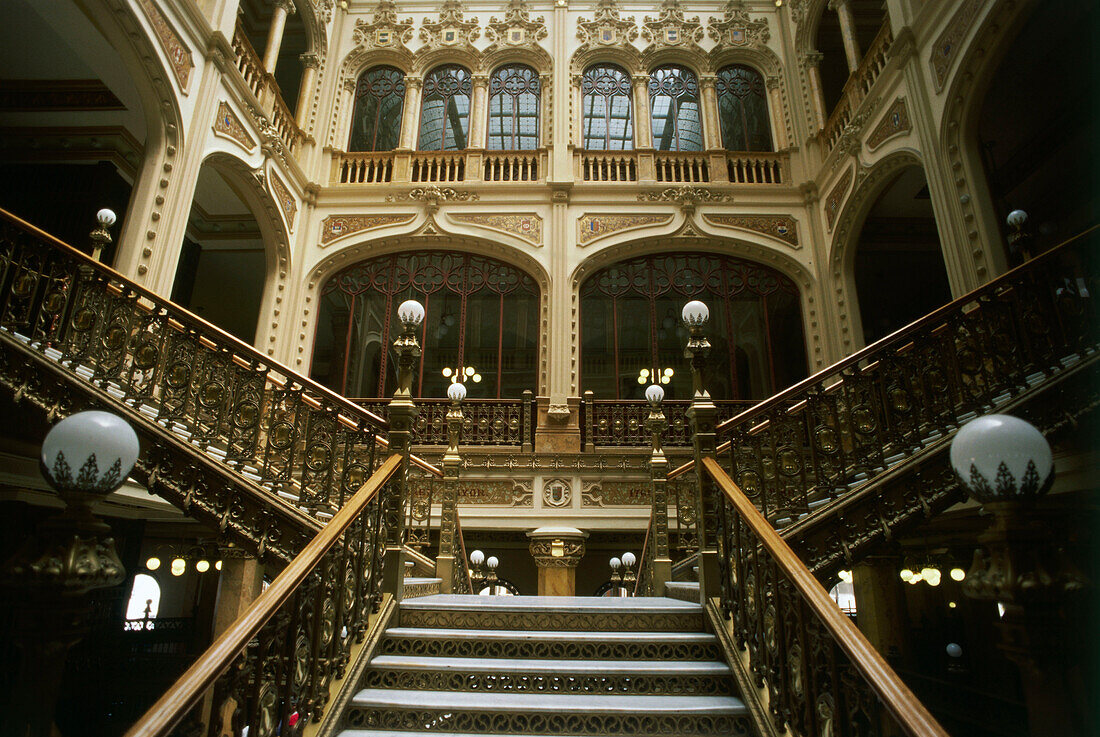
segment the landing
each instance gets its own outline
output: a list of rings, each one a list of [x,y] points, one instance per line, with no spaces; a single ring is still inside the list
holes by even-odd
[[[402,602],[402,607],[445,608],[463,609],[473,607],[484,609],[505,609],[511,611],[564,610],[590,612],[636,610],[670,610],[691,611],[701,609],[699,604],[666,597],[600,597],[514,596],[446,595],[430,595]]]

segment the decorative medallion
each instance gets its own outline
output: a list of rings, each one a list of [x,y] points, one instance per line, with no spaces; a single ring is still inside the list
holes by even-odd
[[[518,507],[533,507],[532,481],[530,479],[520,480],[511,480],[473,481],[464,481],[460,482],[458,501],[463,504],[473,504]]]
[[[590,21],[582,17],[578,19],[577,36],[582,42],[577,51],[583,51],[591,48],[629,43],[638,37],[638,33],[634,16],[620,19],[616,0],[598,0],[594,18]]]
[[[724,215],[704,214],[704,219],[715,225],[753,231],[782,240],[795,248],[799,247],[796,222],[790,215],[763,216],[745,215]]]
[[[729,46],[734,47],[764,47],[771,38],[767,20],[763,18],[753,21],[746,10],[744,0],[729,0],[724,9],[725,18],[721,21],[711,20],[708,24],[708,36],[717,43],[716,50]]]
[[[139,4],[147,15],[171,63],[175,74],[182,90],[186,91],[190,74],[194,66],[190,52],[177,33],[168,23],[161,12],[152,0],[138,0]]]
[[[969,30],[984,3],[980,0],[964,0],[932,47],[930,62],[936,81],[936,88],[937,92],[941,91],[961,42]]]
[[[911,123],[908,117],[907,106],[904,98],[898,98],[886,113],[884,118],[875,128],[867,139],[868,150],[874,150],[886,140],[892,137],[906,132],[911,129]]]
[[[570,505],[572,500],[572,488],[571,484],[568,480],[560,478],[546,480],[543,485],[543,501],[545,505],[557,508],[566,507]]]
[[[435,185],[416,188],[405,194],[387,195],[387,201],[416,200],[437,204],[441,202],[462,202],[479,200],[479,195],[468,191],[461,191],[446,187],[441,188]]]
[[[463,19],[463,9],[460,0],[444,0],[437,21],[422,21],[419,37],[430,48],[462,46],[472,46],[473,41],[477,40],[480,35],[479,25],[476,19],[467,21]]]
[[[450,220],[474,224],[506,232],[519,237],[535,245],[542,245],[542,220],[540,216],[534,213],[519,213],[515,214],[462,214],[450,215]]]
[[[620,231],[636,229],[641,227],[667,224],[672,220],[672,215],[631,215],[587,213],[578,218],[578,245],[584,246],[594,241]]]
[[[638,195],[638,200],[653,202],[670,202],[679,204],[684,213],[691,213],[697,205],[732,201],[734,197],[730,193],[716,192],[704,188],[687,185],[683,185],[679,187],[670,187],[660,190],[656,190]]]
[[[412,37],[414,32],[412,18],[398,20],[396,6],[393,0],[380,0],[373,14],[373,19],[370,24],[361,19],[357,20],[353,33],[353,43],[359,47],[375,47],[382,48],[406,45]]]
[[[387,214],[383,215],[329,215],[322,221],[321,240],[322,247],[335,240],[352,234],[371,229],[411,222],[416,216],[412,214]]]
[[[652,484],[648,481],[642,481],[604,481],[586,482],[582,484],[582,507],[629,506],[651,506]]]
[[[663,0],[660,15],[657,19],[645,16],[641,33],[642,37],[656,47],[675,46],[695,46],[703,37],[704,33],[698,16],[685,20],[683,11],[678,0]]]
[[[294,220],[297,210],[297,202],[279,176],[272,171],[268,179],[271,185],[272,190],[276,200],[279,204],[285,217],[289,231],[293,233],[294,225]]]
[[[491,17],[486,27],[485,34],[486,38],[493,43],[489,49],[494,49],[499,46],[532,46],[547,36],[548,33],[543,15],[532,21],[526,8],[524,0],[510,0],[503,20],[498,20],[495,16]]]
[[[214,132],[222,135],[233,140],[249,151],[255,148],[255,142],[245,129],[236,115],[226,101],[221,101],[218,109],[213,127]]]
[[[832,229],[845,195],[847,192],[853,177],[853,172],[852,168],[848,168],[831,190],[826,200],[825,211],[826,217],[830,230]]]

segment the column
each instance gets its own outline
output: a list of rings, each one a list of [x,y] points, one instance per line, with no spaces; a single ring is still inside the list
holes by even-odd
[[[298,128],[304,130],[308,122],[309,112],[313,96],[317,72],[320,64],[320,60],[317,54],[306,54],[298,56],[303,66],[303,73],[301,81],[295,117]]]
[[[402,118],[402,127],[400,145],[401,149],[411,150],[415,148],[418,129],[421,92],[424,78],[408,76],[406,80],[406,88]]]
[[[650,114],[648,85],[649,81],[649,75],[636,75],[632,78],[634,95],[634,110],[635,148],[640,149],[652,149],[654,145],[652,137],[652,126]]]
[[[471,103],[470,132],[467,149],[482,149],[486,148],[488,104],[488,74],[473,74],[473,93]]]
[[[723,145],[718,109],[718,103],[716,89],[716,75],[706,74],[699,77],[699,83],[701,91],[701,115],[703,127],[705,150],[720,149]]]
[[[585,552],[585,540],[589,534],[578,529],[569,527],[544,527],[528,532],[530,552],[535,559],[538,569],[538,596],[576,596],[575,571]]]
[[[786,136],[786,128],[784,121],[782,99],[780,87],[780,76],[768,76],[765,81],[768,92],[769,110],[769,116],[773,124],[773,139],[775,151],[781,151],[788,147],[789,143]]]
[[[465,389],[457,390],[462,384],[450,386],[448,393],[452,401],[446,415],[448,434],[448,447],[441,461],[443,473],[443,485],[440,524],[439,550],[436,560],[435,574],[440,580],[440,593],[445,594],[453,593],[455,565],[455,537],[457,525],[457,507],[459,478],[462,459],[459,453],[459,445],[463,420],[461,402],[465,395]]]
[[[824,55],[817,51],[813,51],[805,54],[801,57],[800,62],[806,72],[811,89],[811,99],[816,116],[818,129],[824,126],[827,116],[824,108],[823,91],[819,68],[820,63]]]
[[[273,10],[272,18],[263,58],[263,67],[270,75],[275,71],[287,17],[296,10],[292,0],[275,0]]]
[[[907,649],[905,601],[902,588],[903,584],[898,575],[900,568],[897,558],[885,557],[870,557],[852,568],[854,593],[858,612],[858,628],[883,657],[891,660],[904,657]]]
[[[571,146],[575,143],[568,138],[574,127],[569,123],[572,110],[581,111],[578,94],[579,84],[574,76],[570,74],[570,55],[569,51],[571,40],[568,19],[568,0],[555,0],[551,30],[552,36],[553,80],[542,80],[546,88],[552,84],[552,98],[555,103],[552,107],[553,123],[551,128],[553,139],[545,139],[550,147],[548,182],[571,182],[573,178],[573,166]],[[574,102],[573,106],[568,104],[571,98]],[[575,128],[579,136],[580,125]]]
[[[862,56],[855,33],[854,20],[848,0],[830,0],[828,8],[837,12],[847,61],[850,72],[854,73],[859,66]]]

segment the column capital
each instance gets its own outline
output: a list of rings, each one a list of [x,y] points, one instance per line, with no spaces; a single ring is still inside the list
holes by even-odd
[[[294,0],[273,0],[272,4],[274,8],[281,9],[285,11],[289,15],[293,14],[297,11]]]
[[[704,89],[711,89],[716,87],[716,74],[700,74],[698,78],[699,84]]]
[[[299,56],[299,60],[304,67],[312,69],[318,69],[321,63],[320,56],[315,53],[304,53]]]
[[[471,74],[472,82],[475,87],[487,87],[489,80],[489,74],[482,72]]]
[[[832,11],[836,11],[841,8],[847,6],[849,0],[829,0],[827,5],[828,9]]]
[[[803,68],[815,67],[819,66],[824,57],[823,53],[815,50],[807,52],[801,55],[799,60],[800,64]]]
[[[576,568],[585,553],[585,540],[589,534],[576,528],[562,527],[543,527],[527,533],[530,541],[529,549],[539,568]]]
[[[406,87],[410,89],[420,90],[422,88],[424,80],[422,76],[414,76],[410,75],[405,78]]]
[[[632,76],[632,82],[635,87],[641,86],[643,85],[647,87],[651,77],[647,74],[636,74]]]

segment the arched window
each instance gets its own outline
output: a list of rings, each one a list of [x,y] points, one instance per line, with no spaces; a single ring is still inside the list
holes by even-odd
[[[753,68],[743,65],[730,65],[719,70],[716,77],[716,88],[723,145],[725,149],[737,151],[773,151],[765,83],[761,74]]]
[[[728,256],[704,254],[655,254],[617,263],[594,273],[580,286],[582,390],[592,390],[598,399],[641,399],[647,382],[638,383],[640,374],[672,368],[671,382],[665,387],[669,399],[686,399],[691,397],[691,372],[683,353],[688,334],[679,321],[683,304],[696,298],[705,302],[711,311],[706,333],[712,346],[704,373],[704,385],[715,399],[762,399],[806,376],[806,363],[798,288],[790,278],[768,267]]]
[[[368,70],[360,75],[355,93],[355,105],[348,151],[386,151],[395,149],[399,145],[405,91],[406,87],[404,73],[394,67],[380,66]]]
[[[655,149],[665,151],[703,151],[703,142],[698,81],[694,73],[685,67],[678,65],[666,65],[653,70],[650,76],[649,87],[653,141]]]
[[[470,101],[472,89],[472,79],[469,71],[458,65],[445,65],[428,72],[423,84],[418,150],[461,150],[466,148],[468,139]]]
[[[475,255],[437,251],[423,251],[384,256],[354,264],[331,277],[322,288],[311,375],[314,379],[347,396],[362,398],[391,396],[396,386],[396,361],[392,346],[401,329],[395,310],[405,299],[418,299],[427,310],[420,337],[423,353],[414,378],[413,393],[423,397],[443,397],[450,382],[442,373],[444,368],[473,367],[482,379],[479,383],[467,382],[470,398],[519,398],[526,389],[536,390],[539,288],[532,277],[508,264]]]
[[[632,110],[631,103],[631,81],[629,75],[619,67],[609,64],[596,64],[585,70],[581,83],[583,116],[584,148],[591,150],[628,150],[633,148]]]
[[[161,589],[155,578],[146,574],[138,574],[134,576],[132,591],[127,606],[125,617],[128,621],[146,618],[146,611],[148,608],[148,618],[155,619],[158,613],[161,594]]]
[[[531,67],[518,64],[511,64],[499,68],[493,72],[489,85],[488,139],[487,146],[489,150],[531,150],[539,147],[539,106],[541,87],[538,73]]]

